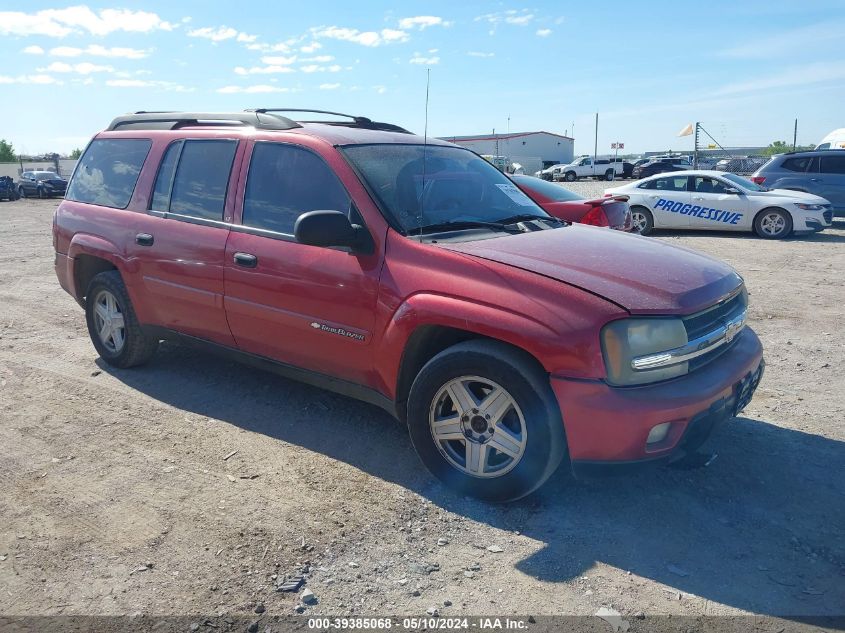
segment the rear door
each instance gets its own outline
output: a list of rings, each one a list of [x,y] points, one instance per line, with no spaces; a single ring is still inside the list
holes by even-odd
[[[845,151],[837,150],[832,150],[830,155],[822,155],[819,160],[820,165],[819,174],[811,174],[811,178],[818,178],[816,193],[831,202],[837,215],[841,216],[845,215]]]
[[[237,169],[241,156],[238,140],[223,138],[190,138],[173,141],[165,150],[156,178],[148,214],[138,214],[134,238],[129,247],[130,254],[138,264],[139,285],[147,300],[149,319],[156,324],[179,332],[233,347],[235,343],[227,323],[223,303],[223,260],[233,212],[231,202],[227,202],[227,192],[236,188]]]
[[[240,349],[295,366],[362,384],[371,383],[372,343],[382,257],[379,247],[371,254],[353,254],[347,249],[317,247],[298,243],[293,235],[295,222],[302,213],[314,210],[334,210],[348,213],[354,224],[364,224],[348,192],[325,158],[316,149],[283,142],[257,141],[253,145],[246,179],[239,192],[240,226],[234,226],[227,245],[225,259],[225,304],[229,325]]]
[[[689,220],[688,213],[691,208],[691,198],[687,185],[688,179],[687,175],[676,175],[656,178],[643,184],[643,200],[652,212],[655,227],[661,228],[684,228],[689,226]]]

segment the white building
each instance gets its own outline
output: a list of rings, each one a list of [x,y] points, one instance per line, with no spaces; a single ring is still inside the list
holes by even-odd
[[[527,174],[551,165],[561,163],[569,163],[574,157],[574,138],[543,131],[537,132],[522,132],[505,134],[466,136],[453,136],[441,137],[442,139],[465,147],[483,155],[493,155],[506,156],[513,162],[520,163]]]

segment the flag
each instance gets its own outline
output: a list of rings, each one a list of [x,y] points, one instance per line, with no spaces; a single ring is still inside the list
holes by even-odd
[[[694,125],[691,123],[686,126],[679,132],[677,136],[679,137],[686,136],[693,134],[694,130]]]

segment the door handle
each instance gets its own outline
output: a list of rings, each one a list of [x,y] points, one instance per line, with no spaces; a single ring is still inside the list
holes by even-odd
[[[823,181],[819,178],[811,178],[810,181],[815,182],[820,182]]]
[[[694,197],[691,199],[696,200],[704,200],[704,198],[702,197]]]
[[[136,235],[135,240],[136,244],[143,246],[152,246],[154,243],[154,236],[150,234],[144,233],[140,233]]]
[[[235,252],[233,259],[235,264],[243,267],[250,268],[255,268],[258,262],[258,258],[254,255],[246,253],[240,252]]]

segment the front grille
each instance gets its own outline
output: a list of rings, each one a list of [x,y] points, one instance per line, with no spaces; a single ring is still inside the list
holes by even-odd
[[[692,341],[721,327],[728,321],[734,318],[747,309],[747,293],[743,287],[731,297],[700,312],[683,318],[688,340]],[[711,362],[733,346],[735,340],[730,343],[721,345],[709,352],[689,361],[688,368],[690,372]]]
[[[823,212],[823,216],[826,223],[828,223],[832,222],[833,215],[833,211],[832,210],[828,210]]]

